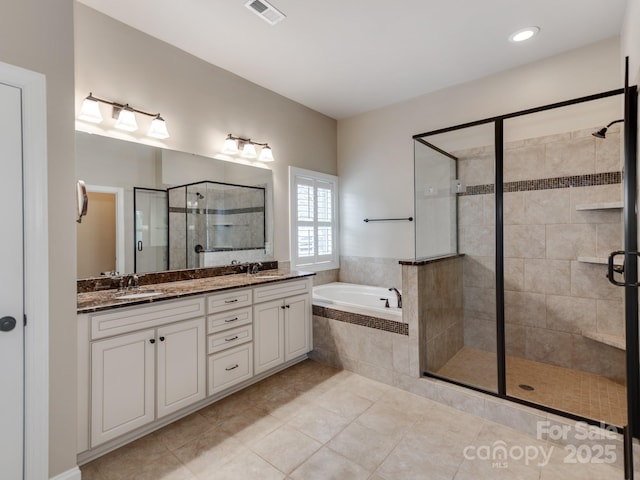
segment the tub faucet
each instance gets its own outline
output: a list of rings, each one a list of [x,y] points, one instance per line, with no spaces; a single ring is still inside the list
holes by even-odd
[[[397,288],[393,287],[392,287],[387,290],[392,291],[393,291],[396,293],[397,299],[397,306],[398,308],[402,308],[402,296],[400,292]]]

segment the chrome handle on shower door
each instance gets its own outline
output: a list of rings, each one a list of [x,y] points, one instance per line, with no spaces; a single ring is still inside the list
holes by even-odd
[[[141,252],[142,250],[143,252],[143,243],[142,241],[138,241],[137,244],[137,250]]]
[[[620,250],[611,252],[608,258],[608,267],[606,276],[613,285],[626,287],[627,286],[636,287],[640,286],[640,284],[636,283],[630,284],[626,282],[625,275],[625,264],[624,259],[622,264],[615,264],[614,261],[615,257],[620,255],[624,256],[627,252]],[[615,280],[615,274],[619,274],[622,275],[622,281]],[[631,255],[640,256],[640,252],[628,252]]]

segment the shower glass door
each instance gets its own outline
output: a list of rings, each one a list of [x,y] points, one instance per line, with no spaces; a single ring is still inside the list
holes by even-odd
[[[416,257],[427,258],[457,253],[462,254],[461,280],[454,282],[458,291],[448,292],[436,304],[426,305],[423,339],[426,343],[426,373],[435,376],[488,391],[498,392],[496,324],[495,227],[494,163],[495,155],[493,122],[415,139],[416,245]],[[433,281],[436,289],[442,278],[424,279],[426,288],[431,288],[428,281]]]
[[[610,127],[603,139],[592,134],[611,121],[623,117],[623,99],[619,95],[504,119],[503,170],[504,316],[507,395],[557,410],[619,426],[626,425],[624,290],[608,283],[606,260],[611,251],[623,249],[622,180],[623,151],[620,124]]]
[[[134,272],[139,273],[156,272],[168,269],[168,208],[167,191],[141,188],[134,188],[134,209],[135,237],[134,247],[135,251],[134,262]]]

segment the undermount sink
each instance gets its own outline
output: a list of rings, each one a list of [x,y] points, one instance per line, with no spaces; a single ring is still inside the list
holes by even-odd
[[[114,297],[117,299],[135,299],[151,297],[163,294],[163,292],[159,291],[145,291],[141,292],[128,292],[117,294]]]

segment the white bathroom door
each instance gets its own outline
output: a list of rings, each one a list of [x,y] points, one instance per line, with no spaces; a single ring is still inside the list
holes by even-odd
[[[23,397],[24,379],[24,334],[23,319],[24,305],[23,266],[22,125],[21,89],[0,83],[0,160],[1,164],[0,185],[0,222],[3,232],[0,238],[0,469],[2,478],[8,480],[17,480],[23,478],[24,401]]]

